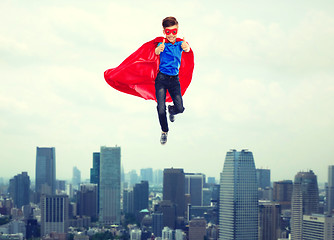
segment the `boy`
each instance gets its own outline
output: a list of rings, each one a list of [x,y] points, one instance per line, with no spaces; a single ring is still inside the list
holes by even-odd
[[[171,122],[174,122],[176,114],[182,113],[184,110],[180,84],[178,75],[181,62],[182,52],[188,53],[190,50],[189,44],[184,41],[180,41],[177,39],[178,25],[176,18],[172,17],[168,17],[162,20],[163,32],[166,37],[162,43],[159,43],[155,50],[155,54],[160,56],[159,71],[155,80],[155,86],[157,105],[158,116],[162,131],[160,142],[163,146],[167,141],[167,137],[169,129],[168,126],[166,112],[166,92],[168,91],[172,99],[174,105],[168,105],[169,118]]]
[[[149,100],[156,100],[160,124],[162,129],[161,144],[165,144],[167,140],[168,126],[166,114],[166,102],[174,101],[174,106],[168,107],[170,121],[174,121],[174,115],[184,112],[182,97],[191,83],[194,66],[194,55],[192,50],[184,40],[177,38],[178,26],[177,20],[173,17],[168,17],[163,20],[163,32],[166,37],[158,37],[145,43],[128,57],[117,67],[108,69],[104,73],[105,81],[113,88],[124,93],[132,95]],[[166,95],[168,89],[169,94]]]

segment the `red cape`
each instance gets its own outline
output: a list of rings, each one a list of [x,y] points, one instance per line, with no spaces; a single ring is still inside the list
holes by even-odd
[[[147,99],[156,100],[155,91],[155,79],[159,70],[159,57],[155,53],[155,49],[158,43],[163,41],[164,37],[158,37],[146,43],[124,60],[118,67],[109,69],[104,72],[104,77],[107,83],[112,87],[122,92]],[[194,67],[194,56],[191,48],[190,52],[186,52],[182,53],[181,64],[179,71],[179,77],[182,95],[183,96],[191,81]],[[172,100],[169,94],[167,92],[166,101],[171,102]],[[179,37],[176,41],[182,41]]]

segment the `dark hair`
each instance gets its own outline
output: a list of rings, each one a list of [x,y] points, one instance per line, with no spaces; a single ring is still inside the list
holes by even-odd
[[[165,17],[167,18],[163,19],[162,24],[163,28],[172,27],[170,26],[178,25],[178,22],[175,17]]]

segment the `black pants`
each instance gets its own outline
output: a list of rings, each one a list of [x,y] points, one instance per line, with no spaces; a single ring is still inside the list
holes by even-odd
[[[183,102],[181,92],[180,84],[178,75],[176,76],[170,76],[159,72],[155,80],[155,85],[157,104],[157,108],[159,120],[161,127],[162,131],[167,132],[169,130],[168,126],[166,110],[166,94],[167,89],[173,101],[173,104],[170,109],[171,114],[175,115],[184,111]]]

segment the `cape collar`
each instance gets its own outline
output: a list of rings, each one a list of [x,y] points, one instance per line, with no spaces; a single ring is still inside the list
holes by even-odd
[[[162,37],[158,37],[153,40],[158,43],[161,42],[163,42],[163,39],[165,39],[165,43],[170,43],[167,38]],[[174,42],[179,42],[184,40],[180,38],[176,38],[176,41]]]

